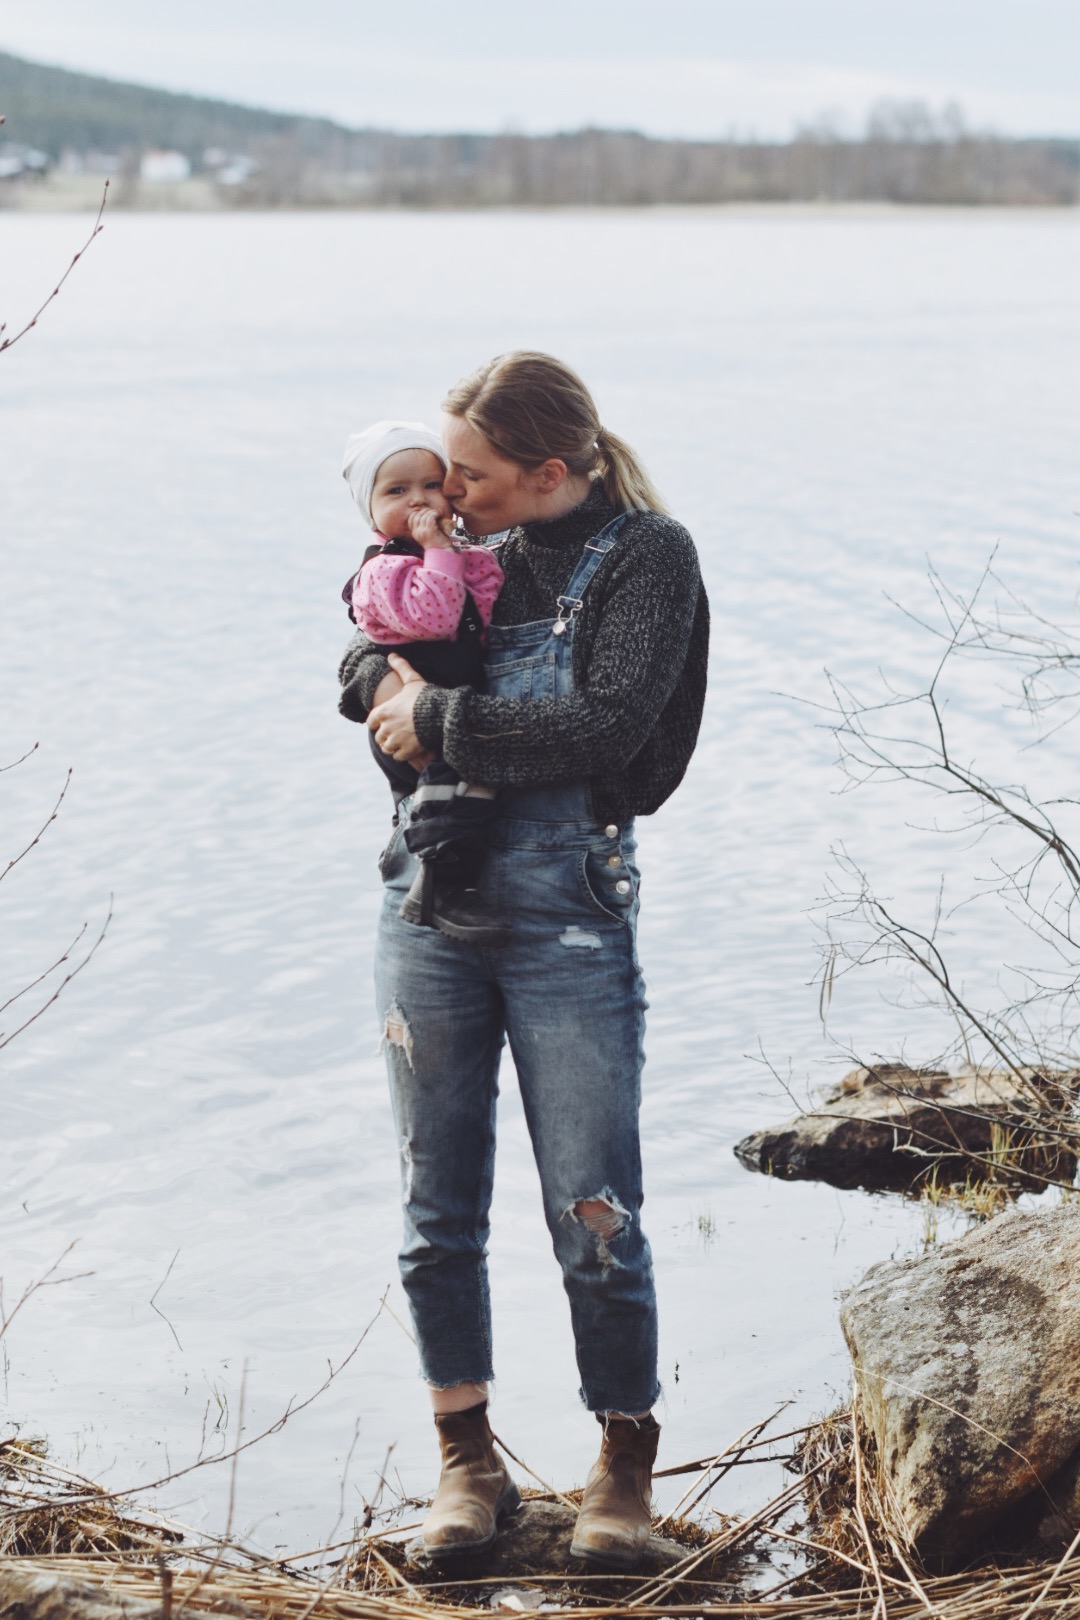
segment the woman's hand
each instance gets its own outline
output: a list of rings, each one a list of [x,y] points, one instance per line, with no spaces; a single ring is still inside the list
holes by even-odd
[[[396,654],[389,654],[388,661],[392,670],[402,683],[401,689],[397,694],[377,703],[368,716],[368,726],[373,731],[377,745],[397,760],[407,763],[420,770],[435,757],[423,747],[416,735],[413,723],[413,709],[422,689],[427,684],[404,658]]]

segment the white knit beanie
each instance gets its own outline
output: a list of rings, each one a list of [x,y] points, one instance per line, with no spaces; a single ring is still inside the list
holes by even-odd
[[[349,437],[345,448],[343,472],[351,493],[365,521],[372,529],[376,527],[370,509],[371,496],[379,467],[389,457],[403,450],[416,449],[431,451],[445,468],[446,462],[439,437],[432,429],[420,422],[383,420]]]

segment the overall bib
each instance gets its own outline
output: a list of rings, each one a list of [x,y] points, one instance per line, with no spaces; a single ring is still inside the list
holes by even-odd
[[[635,942],[639,882],[632,825],[597,825],[586,782],[500,790],[479,888],[511,933],[508,943],[484,949],[405,922],[396,913],[417,869],[402,837],[408,806],[381,862],[385,891],[376,958],[376,989],[401,1157],[404,1239],[399,1260],[427,1382],[441,1388],[493,1378],[486,1249],[493,1178],[498,1064],[504,1039],[510,1043],[542,1189],[546,1219],[569,1299],[583,1399],[591,1411],[639,1413],[657,1399],[655,1299],[649,1246],[640,1225],[642,1194],[638,1123],[645,999]],[[626,519],[621,515],[589,542],[550,620],[491,629],[486,683],[492,695],[526,699],[572,695],[574,624],[590,582]]]

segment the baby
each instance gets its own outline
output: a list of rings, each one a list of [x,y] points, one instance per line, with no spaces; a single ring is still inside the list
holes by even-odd
[[[437,434],[419,422],[381,421],[348,439],[342,474],[376,541],[341,593],[355,624],[371,641],[407,659],[424,679],[440,685],[483,687],[484,645],[494,603],[504,578],[493,552],[478,546],[461,547],[453,540],[451,508],[442,490],[446,464]],[[440,758],[419,771],[382,751],[369,731],[373,754],[391,783],[396,806],[412,795],[405,844],[420,860],[419,871],[399,911],[404,919],[476,945],[492,945],[504,941],[507,932],[483,905],[476,886],[484,853],[483,832],[494,811],[495,789],[465,782]],[[348,718],[356,718],[347,687],[340,706]]]

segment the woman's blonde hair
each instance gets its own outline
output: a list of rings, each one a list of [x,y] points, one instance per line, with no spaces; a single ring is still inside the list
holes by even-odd
[[[531,471],[552,457],[563,461],[571,475],[598,475],[611,505],[618,510],[648,510],[663,513],[667,508],[633,450],[622,439],[601,426],[594,401],[582,380],[567,365],[539,351],[516,351],[497,357],[455,386],[443,402],[443,410],[475,427],[499,454]]]

